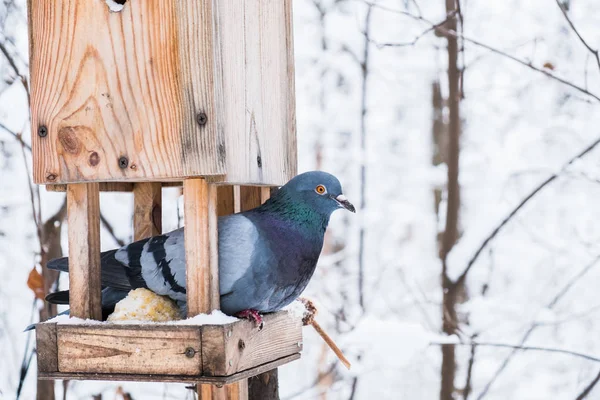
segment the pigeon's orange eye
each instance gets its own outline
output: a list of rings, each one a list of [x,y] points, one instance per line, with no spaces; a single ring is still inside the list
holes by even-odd
[[[322,194],[326,193],[326,189],[325,186],[321,185],[318,185],[315,189],[315,190],[317,193],[322,195]]]

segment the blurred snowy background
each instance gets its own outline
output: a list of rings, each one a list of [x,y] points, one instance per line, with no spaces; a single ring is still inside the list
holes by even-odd
[[[319,268],[306,293],[321,303],[320,320],[354,363],[352,371],[346,371],[312,330],[305,328],[304,358],[280,369],[281,399],[600,399],[600,347],[600,150],[594,147],[600,136],[600,8],[595,0],[459,0],[382,0],[371,3],[359,0],[294,0],[299,171],[322,169],[338,175],[350,200],[361,209],[354,215],[335,213]],[[21,331],[39,315],[27,281],[32,267],[41,261],[36,220],[42,224],[62,209],[63,194],[29,191],[31,162],[26,85],[28,56],[25,1],[0,1],[0,292],[0,398],[15,399],[22,367],[32,355],[33,337]],[[182,385],[97,382],[70,382],[67,399],[84,399],[100,392],[113,399],[120,385],[136,399],[192,398]],[[113,232],[103,228],[103,246],[106,250],[131,239],[132,198],[128,195],[102,194],[101,203]],[[177,227],[178,190],[165,192],[164,230]],[[36,385],[34,358],[22,386],[21,399],[35,399]],[[463,343],[455,346],[435,344],[447,334],[454,334]],[[60,222],[47,224],[39,235],[60,234]],[[56,396],[62,396],[63,384],[56,384]],[[525,346],[519,350],[491,345]]]

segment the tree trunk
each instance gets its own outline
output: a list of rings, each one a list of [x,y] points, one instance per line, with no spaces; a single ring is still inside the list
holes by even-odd
[[[458,285],[451,281],[447,274],[447,256],[457,240],[459,229],[460,190],[458,178],[459,172],[459,144],[461,127],[460,122],[460,73],[458,67],[458,39],[454,36],[446,35],[448,45],[447,49],[448,57],[448,106],[449,112],[448,129],[447,166],[448,171],[447,186],[447,199],[446,222],[440,250],[440,257],[442,261],[443,317],[443,332],[449,335],[454,334],[458,323],[456,307],[459,294],[462,290],[462,284]],[[455,389],[456,366],[455,353],[455,345],[444,345],[442,349],[441,386],[440,391],[440,400],[453,400]],[[454,15],[447,23],[445,28],[453,32],[457,32],[457,7],[456,0],[445,0],[447,16]]]

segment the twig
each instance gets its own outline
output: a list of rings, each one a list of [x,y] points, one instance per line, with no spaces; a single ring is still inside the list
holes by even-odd
[[[426,29],[416,36],[415,36],[413,40],[408,42],[399,42],[393,43],[395,42],[381,43],[374,43],[378,48],[393,47],[403,47],[412,46],[416,45],[419,40],[426,35],[431,32],[446,24],[450,20],[455,17],[453,12],[452,15],[449,16],[444,20],[438,23],[432,25]]]
[[[335,353],[339,360],[343,363],[345,367],[349,370],[351,369],[351,364],[344,355],[343,353],[331,338],[314,319],[310,323],[317,332],[323,339],[334,353]]]
[[[565,349],[537,346],[525,346],[521,344],[510,344],[490,342],[475,342],[455,343],[431,342],[432,345],[438,345],[443,346],[447,345],[470,346],[480,346],[493,347],[506,348],[518,350],[524,350],[539,351],[555,353],[565,354],[596,362],[600,362],[600,357],[593,356],[588,354],[578,352]]]
[[[573,31],[579,39],[584,46],[595,56],[599,68],[600,70],[600,58],[598,50],[592,48],[583,38],[577,29],[568,15],[567,11],[563,5],[561,4],[559,0],[556,0],[556,2],[563,15]]]
[[[537,194],[545,187],[560,176],[572,163],[581,158],[594,149],[600,142],[600,138],[597,138],[583,150],[570,159],[558,172],[552,175],[540,184],[519,203],[483,241],[474,254],[468,262],[466,268],[456,281],[457,283],[465,280],[468,273],[483,251],[493,238],[494,239],[503,227]]]
[[[319,335],[323,338],[326,343],[330,348],[336,355],[341,362],[345,365],[348,370],[352,367],[350,363],[339,348],[327,333],[323,330],[321,326],[316,322],[315,317],[318,311],[314,303],[310,300],[306,298],[300,298],[297,300],[304,304],[305,309],[302,321],[304,325],[312,325]]]
[[[586,273],[600,261],[600,254],[599,254],[562,288],[557,293],[547,305],[546,308],[552,309],[577,281],[583,277]],[[488,392],[491,387],[508,365],[518,350],[516,349],[505,358],[500,366],[496,371],[491,379],[487,383],[482,391],[477,398],[477,400],[481,400]],[[527,341],[529,337],[538,326],[541,326],[538,323],[534,322],[528,329],[521,338],[520,343],[522,345]]]
[[[101,212],[100,214],[100,218],[101,222],[110,235],[117,244],[122,247],[125,246],[125,242],[121,239],[116,236],[113,226],[111,224]]]
[[[600,380],[600,371],[596,376],[577,397],[576,400],[582,400],[586,398],[591,392],[595,386]]]
[[[14,137],[21,145],[25,147],[31,152],[32,150],[31,146],[25,142],[24,141],[21,133],[17,133],[13,131],[4,125],[5,124],[0,123],[0,129],[2,129]]]
[[[469,362],[468,363],[467,374],[463,391],[463,400],[467,400],[472,388],[472,377],[473,367],[475,362],[476,346],[474,343],[471,347],[470,354]],[[472,342],[477,336],[476,334],[471,337]]]

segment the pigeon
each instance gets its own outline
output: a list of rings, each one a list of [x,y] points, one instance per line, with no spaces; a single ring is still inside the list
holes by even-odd
[[[326,229],[332,212],[338,209],[345,209],[355,213],[355,208],[343,194],[341,185],[337,178],[327,172],[313,171],[298,175],[276,191],[263,205],[245,212],[219,217],[218,224],[219,285],[221,311],[226,314],[254,320],[258,325],[262,324],[261,314],[278,311],[298,298],[307,285],[313,274],[322,249]],[[184,227],[171,232],[141,240],[101,254],[101,269],[103,314],[109,314],[118,300],[125,297],[131,289],[146,288],[158,294],[170,297],[181,307],[182,314],[186,316],[186,269],[185,264]],[[47,268],[68,272],[68,257],[51,260]],[[68,290],[50,294],[46,300],[59,304],[68,304]]]

